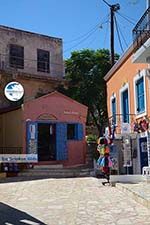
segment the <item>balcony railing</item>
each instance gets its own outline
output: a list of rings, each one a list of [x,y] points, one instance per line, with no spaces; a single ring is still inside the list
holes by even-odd
[[[113,116],[109,117],[108,121],[108,125],[111,129],[113,133],[114,129],[116,134],[120,134],[125,132],[129,133],[133,133],[134,131],[135,115],[136,114],[116,114]]]
[[[132,32],[133,32],[133,41],[134,51],[135,51],[141,47],[150,37],[150,6],[145,12],[138,22],[134,28]]]

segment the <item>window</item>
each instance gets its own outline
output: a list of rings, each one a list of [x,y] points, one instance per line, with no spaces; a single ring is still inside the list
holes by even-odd
[[[122,94],[122,107],[123,121],[125,123],[129,123],[129,104],[128,93],[128,89],[127,89],[123,91]]]
[[[24,69],[24,47],[17,45],[15,45],[11,44],[10,46],[9,61],[10,67],[18,68],[20,69]]]
[[[49,52],[44,50],[38,49],[37,50],[37,71],[42,72],[49,73],[50,69],[49,66],[50,68],[49,63],[50,58],[49,56]]]
[[[67,138],[68,140],[72,140],[75,139],[75,124],[68,124],[67,127]]]
[[[144,88],[144,80],[142,76],[141,78],[136,81],[136,109],[137,113],[140,113],[145,112],[145,103]]]
[[[67,140],[82,140],[83,138],[83,125],[79,123],[75,124],[67,124]]]
[[[116,124],[116,98],[114,98],[116,97],[112,98],[111,104],[112,110],[112,118],[113,116],[112,120],[113,119],[112,123],[115,124]]]

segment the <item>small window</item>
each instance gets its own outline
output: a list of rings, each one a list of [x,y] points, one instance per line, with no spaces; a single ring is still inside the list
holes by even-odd
[[[37,49],[37,70],[38,72],[42,72],[49,73],[50,71],[49,61],[50,59],[49,55],[49,51],[41,50],[42,49]]]
[[[76,132],[76,125],[74,124],[67,124],[67,138],[68,140],[72,140],[76,139],[75,130]]]
[[[18,68],[20,69],[24,69],[24,47],[17,45],[15,45],[11,44],[10,46],[9,61],[10,67]]]
[[[136,81],[136,99],[137,99],[136,103],[137,103],[136,105],[137,109],[137,113],[141,113],[145,112],[145,102],[144,87],[144,81],[143,77],[139,79]]]

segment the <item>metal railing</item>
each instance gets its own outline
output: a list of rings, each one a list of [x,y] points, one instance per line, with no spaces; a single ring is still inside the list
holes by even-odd
[[[145,12],[138,22],[134,28],[132,32],[133,34],[133,41],[134,51],[135,51],[141,47],[150,37],[150,6]]]
[[[108,118],[108,126],[112,128],[113,129],[115,129],[115,132],[119,134],[122,133],[123,127],[125,124],[129,124],[130,132],[132,133],[134,129],[133,125],[135,121],[135,114],[116,114]]]

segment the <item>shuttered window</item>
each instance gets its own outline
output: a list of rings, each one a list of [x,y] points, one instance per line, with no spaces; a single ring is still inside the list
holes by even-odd
[[[143,77],[141,78],[138,80],[137,79],[136,86],[136,92],[137,106],[137,113],[141,113],[145,111],[145,101],[144,96],[145,98],[144,93],[144,81]]]
[[[79,123],[77,124],[67,124],[67,139],[70,140],[82,140],[83,138],[83,125]]]
[[[37,49],[37,71],[42,72],[49,73],[50,71],[50,67],[49,62],[50,60],[49,51],[46,51],[41,49]]]
[[[12,44],[10,45],[9,56],[9,61],[10,67],[22,69],[24,69],[24,47],[17,45]]]

